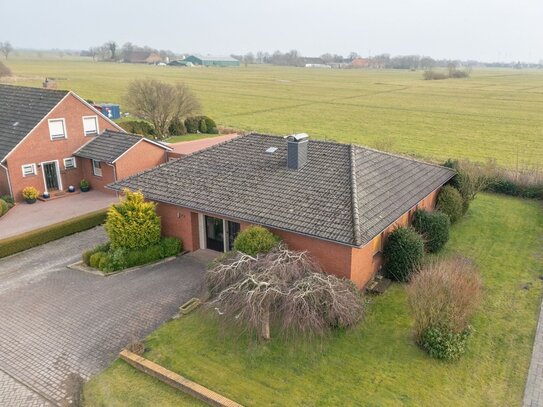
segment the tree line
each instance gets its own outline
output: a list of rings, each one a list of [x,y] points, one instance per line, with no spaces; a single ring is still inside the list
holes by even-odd
[[[154,48],[147,46],[139,46],[130,42],[126,42],[121,47],[116,41],[108,41],[101,45],[90,47],[88,49],[81,52],[81,56],[91,57],[93,61],[97,60],[106,61],[119,61],[128,59],[133,52],[142,51],[149,52],[153,52],[159,55],[164,61],[166,58],[175,59],[181,56],[169,50],[163,50]]]

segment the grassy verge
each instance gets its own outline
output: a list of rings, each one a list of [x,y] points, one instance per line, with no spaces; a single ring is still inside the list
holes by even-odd
[[[60,238],[82,231],[89,229],[101,224],[105,221],[106,214],[106,210],[101,210],[73,218],[69,220],[54,224],[12,237],[6,239],[0,240],[0,258],[5,257]]]
[[[410,319],[403,287],[395,284],[384,296],[371,298],[365,321],[354,330],[336,333],[321,341],[307,342],[274,338],[269,344],[258,344],[244,335],[225,334],[214,321],[200,311],[164,325],[148,337],[146,357],[205,386],[245,405],[272,405],[449,406],[493,406],[520,405],[530,359],[541,295],[542,282],[538,279],[543,272],[540,261],[541,241],[543,237],[543,214],[540,203],[487,194],[483,194],[473,203],[467,216],[452,228],[451,241],[447,244],[444,255],[459,253],[476,261],[484,279],[484,298],[481,308],[474,321],[475,334],[470,341],[467,353],[459,362],[450,364],[431,359],[413,344]],[[85,392],[87,405],[190,405],[193,401],[117,361],[113,366],[86,384]]]

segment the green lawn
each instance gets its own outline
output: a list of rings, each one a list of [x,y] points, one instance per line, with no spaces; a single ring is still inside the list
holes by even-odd
[[[543,237],[543,214],[540,203],[486,194],[478,196],[465,218],[452,228],[452,239],[447,245],[445,255],[460,253],[476,261],[484,278],[484,301],[474,321],[475,333],[470,342],[467,354],[458,363],[448,364],[431,359],[413,344],[404,288],[396,284],[383,296],[370,298],[366,319],[357,329],[335,334],[324,340],[307,343],[299,340],[289,341],[275,338],[268,344],[258,344],[243,335],[235,336],[221,332],[215,321],[200,311],[162,326],[148,338],[146,357],[247,406],[275,405],[452,406],[515,406],[521,403],[531,352],[542,288],[541,244]],[[191,405],[193,401],[117,360],[114,365],[88,383],[85,389],[86,404],[90,406],[121,406]],[[521,287],[527,283],[532,285],[528,291]]]
[[[224,126],[282,134],[305,131],[313,137],[349,142],[442,160],[451,157],[466,157],[481,161],[491,156],[504,165],[543,164],[543,70],[475,69],[470,79],[422,81],[422,73],[398,70],[327,70],[264,66],[194,69],[113,63],[94,62],[84,58],[53,58],[48,54],[38,59],[35,54],[21,53],[6,62],[20,84],[40,86],[45,76],[59,78],[59,87],[74,90],[83,97],[99,102],[103,101],[124,103],[123,99],[129,80],[150,77],[169,82],[183,81],[191,87],[202,103],[205,113]]]

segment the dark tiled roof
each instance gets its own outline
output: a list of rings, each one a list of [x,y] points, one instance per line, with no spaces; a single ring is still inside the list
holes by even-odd
[[[125,133],[106,130],[101,135],[97,136],[87,143],[74,153],[75,156],[111,163],[132,147],[137,143],[142,140],[141,136]]]
[[[0,161],[2,161],[5,157],[65,96],[69,91],[53,90],[0,84]]]
[[[455,173],[449,169],[356,146],[315,140],[309,141],[308,162],[301,170],[286,169],[287,145],[283,138],[269,135],[251,134],[215,146],[110,185],[114,189],[130,188],[142,190],[147,198],[210,213],[356,246],[365,244],[431,192],[449,180]],[[277,151],[271,155],[264,152],[268,147],[277,147]]]

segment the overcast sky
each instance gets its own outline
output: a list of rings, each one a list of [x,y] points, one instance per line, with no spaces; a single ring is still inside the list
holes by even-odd
[[[15,47],[41,49],[57,48],[66,49],[85,49],[112,39],[120,44],[127,42],[180,52],[197,52],[207,54],[224,54],[297,49],[305,56],[317,56],[327,52],[346,55],[353,51],[365,56],[382,53],[427,55],[437,58],[474,59],[485,61],[538,61],[543,59],[543,0],[308,0],[178,0],[105,0],[101,1],[59,0],[0,0],[0,41],[9,40]]]

